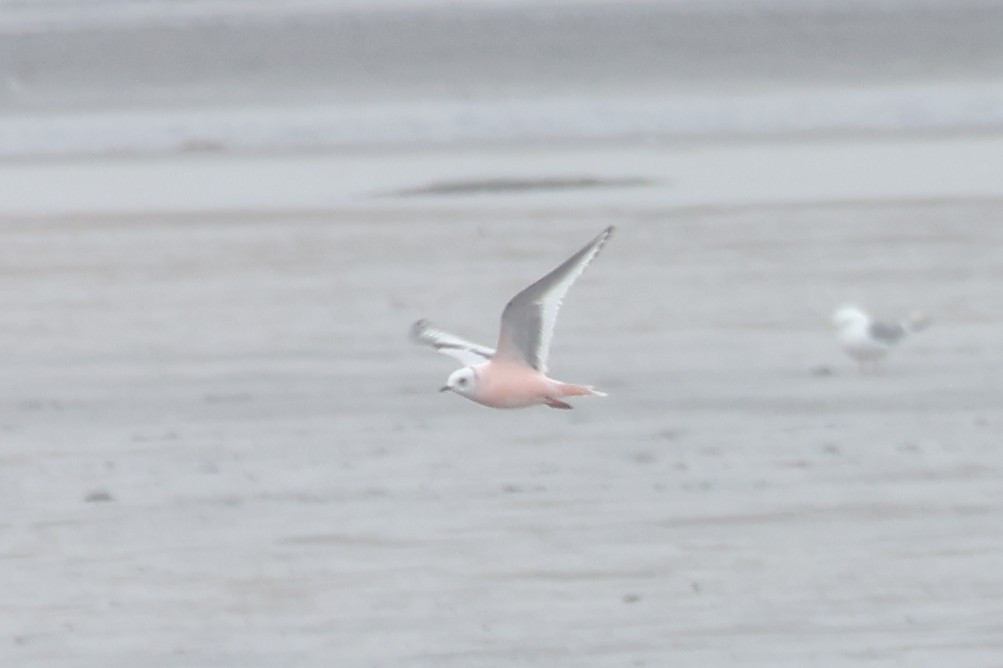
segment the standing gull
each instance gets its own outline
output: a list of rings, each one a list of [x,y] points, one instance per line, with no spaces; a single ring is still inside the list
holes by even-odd
[[[874,320],[861,309],[851,304],[837,309],[832,318],[832,324],[839,344],[846,353],[857,361],[862,372],[877,370],[878,361],[884,357],[893,346],[901,341],[908,335],[924,329],[930,322],[929,317],[921,313],[916,313],[898,323],[890,323]]]
[[[562,398],[574,396],[606,396],[589,386],[564,383],[547,376],[547,360],[559,308],[570,287],[599,252],[614,230],[611,225],[587,245],[545,276],[520,292],[508,302],[502,314],[498,342],[495,351],[432,327],[426,320],[418,320],[411,328],[412,339],[453,357],[465,365],[451,374],[441,391],[451,391],[479,404],[495,408],[520,408],[540,404],[561,409],[572,409]]]

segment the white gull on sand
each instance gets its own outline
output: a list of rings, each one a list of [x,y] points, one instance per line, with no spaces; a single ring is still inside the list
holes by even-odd
[[[886,355],[892,347],[900,342],[910,334],[920,331],[930,324],[929,316],[918,312],[899,322],[891,323],[874,320],[865,312],[855,305],[846,305],[837,309],[832,318],[832,324],[839,344],[846,353],[857,361],[862,372],[869,370],[876,371],[878,362]]]
[[[614,230],[611,225],[587,245],[555,269],[513,297],[503,311],[497,349],[493,350],[432,327],[426,320],[419,320],[411,327],[411,335],[414,340],[455,358],[465,365],[451,374],[441,391],[451,391],[477,403],[494,408],[520,408],[540,404],[562,409],[572,409],[562,398],[574,396],[606,396],[589,386],[565,383],[548,377],[546,364],[558,311],[569,288],[596,256]]]

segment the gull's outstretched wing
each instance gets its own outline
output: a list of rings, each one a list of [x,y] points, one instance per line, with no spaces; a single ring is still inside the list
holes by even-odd
[[[557,315],[564,297],[571,286],[595,257],[615,229],[611,225],[586,246],[548,274],[519,293],[509,301],[502,314],[498,346],[498,358],[523,363],[541,372],[546,373],[547,361]]]
[[[451,356],[467,366],[478,364],[490,359],[494,355],[495,351],[487,347],[467,341],[459,337],[435,328],[427,321],[423,319],[413,323],[410,332],[410,337],[414,342],[429,346],[444,354]]]

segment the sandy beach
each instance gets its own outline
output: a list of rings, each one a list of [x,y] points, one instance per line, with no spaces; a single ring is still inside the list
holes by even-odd
[[[637,136],[616,132],[552,137],[520,136],[408,140],[302,148],[223,145],[207,150],[138,142],[123,152],[95,138],[2,144],[0,220],[0,496],[6,509],[0,524],[0,665],[52,668],[67,666],[672,666],[994,666],[1003,658],[1003,397],[998,384],[1003,361],[1003,135],[982,123],[897,130],[791,127],[790,132]],[[505,301],[612,223],[616,236],[567,297],[555,337],[550,369],[559,379],[594,384],[610,396],[577,401],[574,410],[493,411],[437,391],[454,365],[406,340],[409,324],[419,318],[490,345]],[[835,344],[827,319],[845,301],[890,317],[923,308],[935,324],[894,350],[877,375],[862,375]],[[35,102],[70,124],[72,99],[40,96]],[[958,79],[949,67],[930,71],[924,86]],[[225,90],[217,104],[246,105]],[[138,113],[167,114],[157,101]],[[917,26],[937,23],[917,10]]]

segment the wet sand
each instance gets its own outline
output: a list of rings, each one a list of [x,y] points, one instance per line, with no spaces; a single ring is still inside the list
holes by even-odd
[[[4,286],[0,323],[0,496],[4,501],[0,664],[27,666],[610,666],[988,666],[1003,653],[1003,480],[1001,368],[1003,331],[1003,193],[993,192],[984,164],[954,162],[973,138],[934,147],[945,159],[843,180],[896,142],[835,149],[831,142],[791,147],[806,163],[772,145],[698,148],[680,165],[629,144],[618,149],[638,162],[588,170],[582,152],[554,150],[551,164],[510,148],[478,152],[482,174],[433,152],[394,170],[395,156],[371,156],[354,181],[332,178],[329,192],[282,177],[273,193],[253,174],[309,172],[315,157],[177,157],[156,161],[57,162],[5,168],[26,184],[79,182],[65,198],[18,189],[0,224]],[[491,411],[437,391],[452,361],[408,343],[407,326],[418,317],[489,344],[503,303],[609,223],[619,227],[608,247],[568,296],[555,337],[551,371],[567,381],[593,383],[611,396],[577,402],[575,411]],[[937,322],[891,355],[880,375],[863,377],[837,349],[826,327],[830,310],[849,299],[891,316],[924,307]],[[644,179],[619,186],[400,195],[401,190],[454,181],[466,178]],[[788,185],[765,178],[731,179],[758,154]],[[102,169],[134,174],[127,187],[108,187]],[[181,173],[200,175],[192,183],[162,177]],[[221,184],[215,199],[196,185]]]
[[[278,5],[258,0],[205,1],[196,8],[160,0],[131,4],[123,0],[80,8],[55,0],[39,0],[12,8],[0,21],[0,117],[6,113],[134,107],[249,105],[387,103],[441,99],[530,101],[555,97],[678,96],[687,92],[748,93],[756,89],[801,87],[818,92],[839,85],[895,88],[917,82],[982,80],[986,82],[1003,78],[1003,49],[999,48],[1003,8],[985,0],[870,0],[784,0],[653,2],[642,0],[609,3],[574,0],[424,2],[316,0]]]

